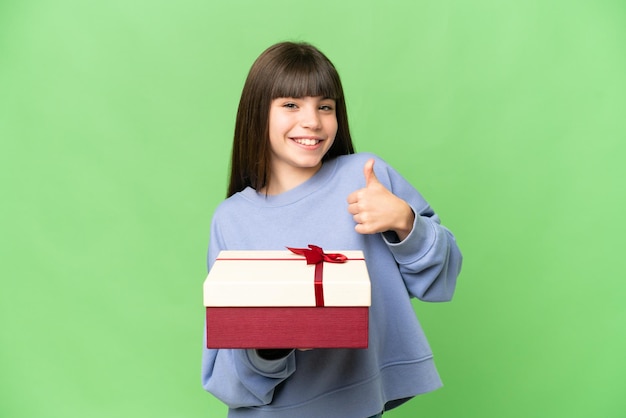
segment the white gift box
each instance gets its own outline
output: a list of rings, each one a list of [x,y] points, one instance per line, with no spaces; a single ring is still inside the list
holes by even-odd
[[[320,247],[310,246],[310,249],[297,249],[304,254],[296,254],[290,251],[221,251],[204,282],[204,304],[206,308],[207,348],[366,348],[368,340],[368,318],[371,301],[371,286],[364,257],[362,251],[341,251],[337,253],[323,253]]]

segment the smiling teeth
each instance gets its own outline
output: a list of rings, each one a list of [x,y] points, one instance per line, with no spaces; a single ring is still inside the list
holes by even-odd
[[[299,144],[309,146],[315,145],[320,142],[320,140],[312,139],[301,138],[298,138],[294,139],[294,141]]]

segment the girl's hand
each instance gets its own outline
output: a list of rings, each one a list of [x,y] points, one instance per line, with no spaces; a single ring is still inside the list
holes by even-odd
[[[357,224],[354,229],[361,234],[372,234],[381,232],[394,231],[402,242],[412,230],[415,215],[409,205],[389,191],[383,184],[379,182],[373,170],[374,160],[370,159],[366,163],[363,170],[366,182],[366,187],[351,193],[348,197],[348,210]]]

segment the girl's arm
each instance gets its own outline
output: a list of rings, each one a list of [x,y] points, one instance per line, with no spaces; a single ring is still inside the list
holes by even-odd
[[[376,167],[380,167],[377,176],[374,172],[374,159],[369,159],[364,167],[365,187],[352,193],[348,198],[348,209],[357,224],[354,229],[361,234],[381,233],[397,263],[407,288],[412,295],[426,301],[446,301],[452,298],[462,262],[462,256],[452,233],[440,224],[439,218],[415,188],[382,160],[377,159]]]
[[[403,241],[398,241],[394,233],[383,233],[383,237],[398,264],[401,275],[410,294],[424,301],[439,302],[451,300],[456,286],[456,281],[462,265],[462,256],[452,233],[441,225],[438,216],[431,211],[429,206],[425,206],[420,210],[414,209],[416,214],[413,227],[409,235]]]
[[[267,405],[272,402],[275,387],[295,372],[295,356],[293,351],[285,357],[274,360],[263,359],[256,350],[234,349],[204,349],[203,351],[202,368],[202,383],[204,388],[231,408]]]
[[[267,405],[272,401],[275,387],[295,372],[295,356],[293,351],[285,350],[206,349],[206,333],[203,342],[202,371],[202,384],[205,390],[211,393],[231,408]],[[211,229],[211,239],[209,247],[208,260],[209,269],[213,264],[220,250],[225,247],[220,235],[219,224],[214,217]]]

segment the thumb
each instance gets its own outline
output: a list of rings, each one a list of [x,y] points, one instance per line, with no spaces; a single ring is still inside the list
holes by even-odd
[[[375,174],[373,169],[374,165],[374,159],[369,159],[365,164],[364,169],[363,169],[366,185],[366,187],[370,185],[371,184],[378,183],[378,180]]]

